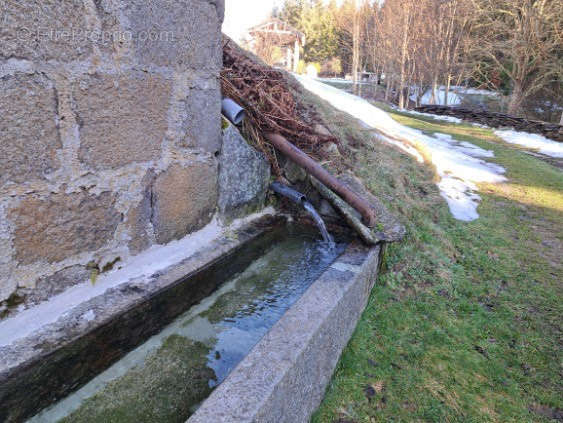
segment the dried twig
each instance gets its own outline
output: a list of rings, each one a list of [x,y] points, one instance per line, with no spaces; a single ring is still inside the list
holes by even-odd
[[[319,160],[326,159],[325,154],[320,147],[326,143],[333,143],[338,144],[338,139],[332,136],[318,133],[311,122],[306,122],[304,116],[313,114],[294,97],[286,77],[281,71],[272,68],[252,58],[229,39],[225,36],[223,46],[223,70],[221,74],[221,84],[223,95],[232,99],[242,105],[246,111],[246,118],[242,129],[245,136],[254,142],[258,148],[266,154],[276,175],[281,175],[280,167],[273,148],[262,134],[271,132],[280,134],[308,154]]]

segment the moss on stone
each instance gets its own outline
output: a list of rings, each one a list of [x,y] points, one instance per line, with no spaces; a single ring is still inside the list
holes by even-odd
[[[99,393],[85,401],[80,408],[61,421],[66,423],[75,422],[95,422],[114,423],[133,422],[137,423],[150,422],[184,422],[190,415],[194,406],[210,395],[209,380],[215,380],[215,372],[206,366],[209,348],[202,344],[177,335],[172,335],[165,340],[163,344],[155,353],[148,357],[145,363],[128,371],[125,375],[109,384]]]
[[[301,242],[303,241],[286,240],[268,252],[243,273],[238,278],[235,289],[220,296],[209,310],[201,315],[208,318],[211,323],[217,323],[227,318],[233,318],[241,314],[253,312],[254,299],[259,303],[267,295],[275,290],[274,284],[279,282],[280,273],[287,270],[291,264],[299,261],[303,252]]]

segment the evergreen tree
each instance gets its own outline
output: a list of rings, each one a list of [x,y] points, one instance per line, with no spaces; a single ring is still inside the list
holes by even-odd
[[[336,9],[336,2],[332,0],[328,7],[324,5],[323,0],[286,0],[286,1],[279,12],[278,17],[305,34],[306,40],[306,44],[304,48],[304,60],[308,62],[323,62],[330,59],[338,54],[338,33],[336,28],[332,11]]]

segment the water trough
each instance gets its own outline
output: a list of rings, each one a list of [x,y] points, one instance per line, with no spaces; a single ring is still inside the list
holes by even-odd
[[[60,319],[21,339],[0,347],[0,421],[13,422],[27,421],[34,422],[128,421],[199,422],[234,421],[306,421],[319,403],[342,349],[347,342],[375,280],[380,247],[369,248],[340,234],[334,248],[327,248],[315,228],[300,224],[288,225],[284,217],[270,216],[256,220],[225,236],[220,237],[195,254],[151,276],[149,283],[132,280],[87,301],[71,310]]]

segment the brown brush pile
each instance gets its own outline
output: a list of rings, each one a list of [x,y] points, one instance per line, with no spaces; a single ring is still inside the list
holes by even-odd
[[[338,140],[334,136],[318,133],[314,128],[316,123],[320,123],[320,117],[312,110],[297,100],[293,92],[299,88],[290,84],[289,79],[283,72],[270,67],[243,50],[229,38],[224,35],[223,42],[223,70],[221,74],[221,84],[223,96],[231,98],[245,108],[246,114],[242,130],[245,137],[255,143],[267,156],[272,166],[274,173],[281,174],[274,148],[266,141],[263,134],[270,132],[281,134],[296,146],[317,160],[322,160],[326,158],[321,146],[326,143],[333,143],[338,144]]]

